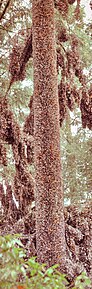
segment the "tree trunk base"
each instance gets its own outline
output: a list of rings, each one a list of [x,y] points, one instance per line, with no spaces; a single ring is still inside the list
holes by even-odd
[[[71,281],[75,279],[75,277],[82,273],[84,270],[91,279],[92,281],[92,246],[91,248],[92,240],[92,216],[91,212],[92,208],[92,202],[89,202],[81,210],[75,206],[73,206],[65,207],[64,211],[65,221],[65,228],[66,250],[66,258],[65,263],[63,267],[63,273],[65,273],[69,282],[73,282]],[[0,224],[0,234],[3,235],[10,233],[8,234],[22,233],[22,235],[21,239],[27,251],[27,257],[33,256],[37,256],[36,249],[36,243],[35,220],[35,204],[33,201],[33,205],[29,206],[28,206],[26,215],[25,216],[14,223],[14,221],[10,215],[9,216],[7,221],[7,217],[2,216]]]

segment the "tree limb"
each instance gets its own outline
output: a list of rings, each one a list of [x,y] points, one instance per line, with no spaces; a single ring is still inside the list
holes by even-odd
[[[3,0],[1,0],[0,4],[0,8],[2,6]]]
[[[4,15],[5,15],[6,11],[9,6],[11,0],[8,0],[4,9],[1,15],[0,14],[0,19],[1,21]],[[2,5],[2,1],[1,0],[0,7]]]

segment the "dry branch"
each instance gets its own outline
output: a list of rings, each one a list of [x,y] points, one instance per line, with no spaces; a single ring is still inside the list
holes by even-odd
[[[8,8],[11,1],[12,0],[8,0],[2,13],[0,16],[0,19],[1,21],[4,16],[7,10],[7,8]],[[1,5],[3,4],[1,3],[0,3]]]

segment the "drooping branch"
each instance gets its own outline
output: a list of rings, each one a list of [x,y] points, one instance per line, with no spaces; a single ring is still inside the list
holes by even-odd
[[[10,72],[12,77],[15,80],[13,81],[23,80],[25,76],[25,68],[26,64],[31,56],[32,56],[32,29],[30,29],[30,34],[27,38],[27,40],[26,40],[23,48],[22,48],[16,43],[14,47],[13,48],[12,52],[10,56],[10,60],[9,71]]]
[[[34,196],[34,181],[31,173],[29,172],[28,167],[27,156],[25,150],[25,144],[24,140],[21,135],[21,133],[19,127],[17,123],[14,119],[13,114],[9,108],[6,98],[2,98],[1,101],[0,107],[1,125],[1,139],[9,144],[11,144],[14,158],[14,162],[16,170],[16,172],[14,180],[14,192],[17,200],[19,201],[20,209],[23,210],[30,201],[33,200]]]
[[[0,8],[2,6],[3,0],[1,0],[0,3]]]
[[[54,0],[55,9],[56,7],[62,15],[65,16],[68,12],[68,1],[66,0]]]
[[[24,131],[25,133],[33,136],[34,134],[34,107],[33,100],[33,96],[31,96],[29,105],[30,111],[29,115],[28,116],[25,121],[24,127]]]
[[[84,75],[82,66],[80,58],[79,47],[79,42],[78,38],[73,34],[69,34],[69,30],[67,33],[66,27],[62,27],[62,29],[60,28],[58,32],[57,41],[57,69],[60,74],[61,71],[61,82],[58,87],[59,106],[60,116],[60,125],[62,125],[62,122],[66,116],[67,110],[67,106],[71,110],[73,110],[75,106],[75,101],[80,108],[82,118],[83,120],[83,108],[85,104],[85,110],[89,120],[89,124],[86,122],[85,126],[88,126],[89,130],[92,127],[90,121],[91,123],[90,111],[91,107],[91,103],[83,104],[86,100],[82,100],[83,96],[83,91],[85,91],[87,96],[89,93],[87,86],[88,80],[87,76]],[[26,65],[28,61],[32,55],[32,27],[30,33],[24,44],[22,48],[16,43],[12,50],[10,57],[10,61],[9,70],[11,77],[10,83],[7,92],[8,92],[11,86],[14,81],[23,80],[26,75]],[[34,124],[33,101],[31,96],[30,105],[30,113],[25,122],[24,126],[24,130],[28,135],[33,135],[34,129]],[[64,5],[73,4],[75,1],[55,1],[56,6],[60,4],[64,10]],[[62,43],[67,41],[71,37],[71,49],[65,49],[62,47]],[[81,89],[78,89],[74,83],[75,76],[77,77],[81,85]],[[79,7],[81,1],[77,0],[77,6]]]
[[[3,11],[0,16],[0,19],[1,21],[4,16],[8,8],[11,1],[12,0],[8,0],[5,6]],[[2,1],[0,4],[2,5]]]
[[[84,128],[88,127],[91,131],[92,129],[92,89],[89,89],[88,93],[86,90],[83,90],[82,93],[82,97],[80,105],[81,112],[82,124],[83,128]]]
[[[0,165],[2,165],[6,166],[7,164],[7,160],[6,151],[5,144],[1,139],[0,146]]]
[[[25,68],[27,63],[29,59],[32,55],[32,29],[30,29],[30,33],[25,42],[25,43],[23,47],[19,46],[16,42],[12,50],[12,53],[10,54],[10,58],[9,71],[11,75],[11,77],[10,81],[9,86],[6,92],[6,97],[12,85],[15,81],[22,80],[20,81],[24,80],[26,74],[25,73]]]

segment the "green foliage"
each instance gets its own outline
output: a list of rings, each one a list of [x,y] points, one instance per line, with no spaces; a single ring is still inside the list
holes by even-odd
[[[67,117],[61,129],[61,149],[62,155],[63,171],[64,193],[65,201],[67,201],[67,203],[72,203],[70,204],[76,203],[80,205],[85,202],[89,200],[91,197],[92,186],[91,185],[92,163],[91,150],[92,152],[91,143],[91,139],[92,133],[87,129],[83,129],[81,123],[80,115],[80,111],[78,109],[74,109],[76,110],[71,114],[68,110],[67,115]]]
[[[39,289],[62,289],[69,288],[69,286],[64,274],[62,274],[57,270],[58,266],[59,265],[55,265],[47,269],[46,268],[45,264],[40,265],[37,261],[36,263],[36,258],[32,257],[27,260],[26,257],[26,253],[21,242],[19,238],[19,235],[11,236],[12,235],[9,235],[5,236],[1,236],[0,239],[0,288],[3,289],[24,289],[22,288],[30,289],[34,289],[32,288]],[[75,282],[75,287],[72,287],[72,289],[83,289],[87,286],[90,285],[90,281],[88,277],[87,277],[85,273],[83,273],[79,276],[78,276]]]
[[[90,286],[90,282],[91,283],[89,278],[87,277],[85,272],[81,272],[83,273],[77,277],[75,283],[75,287],[72,289],[81,288],[79,289],[84,289],[86,286]],[[86,287],[88,288],[90,287]]]
[[[16,245],[23,246],[21,242],[16,235],[15,237],[13,236],[8,235],[4,237],[1,236],[0,239],[0,288],[11,288],[11,286],[16,284],[17,277],[21,272],[23,275],[23,269],[24,261],[23,257],[25,257],[25,253],[26,252]]]

